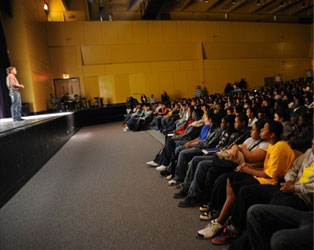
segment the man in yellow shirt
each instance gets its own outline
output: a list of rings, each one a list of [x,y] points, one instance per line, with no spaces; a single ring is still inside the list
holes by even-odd
[[[231,218],[232,224],[224,228],[224,232],[220,235],[212,240],[218,242],[218,238],[219,236],[219,243],[222,244],[227,243],[236,238],[241,234],[241,237],[231,243],[229,250],[244,249],[251,249],[248,238],[246,228],[246,224],[247,212],[250,207],[255,204],[267,204],[278,205],[292,208],[303,211],[313,211],[314,179],[314,138],[312,141],[312,148],[309,149],[302,155],[295,160],[292,166],[285,175],[284,180],[286,181],[277,185],[250,185],[242,187],[238,192],[236,202],[234,206]]]
[[[196,235],[199,238],[209,239],[216,235],[225,227],[223,225],[230,215],[233,207],[236,201],[236,196],[240,188],[243,186],[254,184],[276,184],[278,178],[282,178],[291,166],[295,158],[293,151],[286,142],[279,140],[283,131],[282,123],[271,120],[266,122],[260,134],[261,139],[265,140],[270,143],[266,155],[263,168],[256,168],[248,163],[244,163],[239,166],[239,172],[234,172],[228,173],[222,178],[226,177],[226,199],[218,218],[210,222],[205,229],[199,230]],[[216,209],[215,204],[216,201],[212,199],[210,206],[211,209]],[[218,185],[213,191],[219,189],[220,194],[224,186]],[[217,197],[217,195],[213,194],[213,198]]]

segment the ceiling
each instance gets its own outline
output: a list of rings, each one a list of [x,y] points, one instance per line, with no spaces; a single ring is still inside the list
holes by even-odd
[[[234,21],[265,22],[279,22],[302,23],[313,23],[313,0],[85,0],[88,1],[90,20],[100,20],[100,16],[104,20],[108,20],[110,15],[113,20],[140,20],[144,19],[149,20],[206,20],[223,21],[221,20]]]

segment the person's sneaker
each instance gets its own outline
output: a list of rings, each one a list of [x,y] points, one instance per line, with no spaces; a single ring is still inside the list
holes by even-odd
[[[167,170],[163,170],[165,171],[161,171],[160,174],[162,176],[167,177],[172,174],[171,173],[171,172]]]
[[[177,184],[176,180],[172,179],[169,181],[168,180],[168,185],[171,186],[176,185]]]
[[[158,171],[162,171],[166,170],[167,166],[163,165],[162,165],[158,167],[156,167],[157,172]]]
[[[188,194],[188,193],[185,188],[182,188],[180,191],[174,194],[173,198],[177,199],[180,198],[185,198]]]
[[[196,237],[202,239],[210,239],[215,236],[222,230],[224,226],[220,224],[215,220],[214,220],[210,222],[205,228],[200,230],[196,233]]]
[[[217,217],[218,217],[219,214],[215,212],[206,211],[208,212],[203,212],[200,216],[200,220],[205,221],[209,221]]]
[[[199,206],[200,202],[200,200],[193,198],[189,197],[188,196],[185,200],[181,201],[178,203],[178,207],[192,207]]]
[[[221,245],[228,244],[238,236],[233,232],[232,231],[227,225],[223,230],[223,232],[219,234],[211,240],[214,245]]]
[[[170,181],[172,179],[172,175],[171,174],[167,176],[166,179]]]
[[[150,162],[146,162],[146,164],[151,166],[154,167],[160,166],[158,164],[153,161],[148,161]]]
[[[128,132],[130,130],[128,129],[130,128],[127,127],[123,128],[124,133],[125,132]]]
[[[209,210],[209,206],[207,205],[201,205],[199,210],[201,211],[199,212],[205,212]]]

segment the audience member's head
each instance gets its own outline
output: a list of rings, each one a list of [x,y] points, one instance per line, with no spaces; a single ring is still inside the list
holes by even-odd
[[[248,121],[248,117],[244,114],[240,114],[236,116],[235,119],[234,128],[237,130],[242,130],[242,129],[247,127]]]
[[[271,120],[267,120],[260,134],[261,139],[266,140],[269,142],[276,142],[280,140],[281,135],[283,131],[283,127],[281,123],[277,121]]]
[[[192,114],[192,119],[196,121],[200,120],[202,117],[204,113],[201,109],[194,109],[193,113]]]
[[[260,139],[260,134],[261,130],[264,126],[266,122],[265,120],[259,120],[255,122],[252,126],[251,133],[251,137],[254,139]]]

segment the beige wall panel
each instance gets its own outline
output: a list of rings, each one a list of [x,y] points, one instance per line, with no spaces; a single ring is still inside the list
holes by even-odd
[[[123,103],[126,101],[126,97],[130,96],[130,91],[129,76],[128,74],[125,74],[121,75],[115,75],[114,77],[115,91],[116,103]]]
[[[206,30],[205,31],[207,35],[205,41],[222,41],[221,31],[221,27],[219,23],[217,22],[207,22],[206,26]]]
[[[66,41],[66,45],[79,45],[83,43],[84,41],[84,35],[83,22],[72,22],[68,23],[64,23],[65,27]]]
[[[134,64],[134,68],[135,72],[133,73],[151,73],[152,71],[152,63],[136,63]]]
[[[171,98],[175,93],[174,84],[174,73],[172,72],[160,72],[159,75],[159,87],[161,91],[165,90]]]
[[[86,45],[98,44],[102,44],[102,38],[101,27],[101,23],[97,22],[83,22],[84,40]]]
[[[102,43],[105,44],[114,44],[118,42],[117,27],[117,23],[115,22],[111,22],[107,21],[109,22],[101,22],[100,24],[102,36]]]
[[[52,71],[54,78],[61,78],[63,73],[68,73],[71,77],[75,77],[80,75],[80,69],[77,65],[77,52],[75,47],[50,47],[49,50],[51,66]]]
[[[98,76],[89,76],[84,78],[85,96],[83,96],[90,100],[94,103],[94,97],[99,97],[100,95],[99,91]]]
[[[234,31],[233,32],[233,27],[231,23],[232,22],[228,22],[222,23],[220,21],[219,26],[219,36],[217,40],[220,42],[224,42],[233,41]]]
[[[191,22],[187,21],[179,21],[181,22],[176,21],[177,33],[177,40],[180,41],[192,41],[191,26]]]
[[[282,42],[272,43],[249,43],[241,42],[227,43],[229,42],[214,43],[204,42],[203,46],[205,53],[206,59],[216,59],[223,58],[221,59],[250,58],[276,58],[280,57],[284,58],[295,57],[307,57],[309,47],[308,43],[286,43]]]
[[[200,76],[199,71],[187,71],[187,77],[188,81],[186,85],[184,86],[185,96],[192,97],[194,96],[194,91],[196,86],[200,84],[201,80],[200,81]]]
[[[113,64],[109,65],[105,65],[105,74],[115,74],[113,75],[122,74],[130,74],[135,73],[135,68],[134,64]]]
[[[198,48],[197,44],[189,43],[159,43],[157,44],[149,44],[139,45],[135,44],[121,45],[114,45],[108,46],[104,45],[86,46],[81,46],[83,60],[85,65],[97,64],[118,63],[142,62],[157,61],[164,61],[187,60],[193,60],[198,59]]]
[[[261,23],[253,23],[253,30],[251,34],[250,40],[251,42],[262,43],[266,42],[266,29],[264,28],[263,27]]]
[[[64,22],[65,20],[64,16],[64,12],[54,11],[49,11],[48,17],[48,21],[51,22]]]
[[[45,75],[39,74],[35,72],[32,72],[33,89],[34,93],[34,101],[35,99],[34,106],[34,110],[35,112],[46,111],[48,107],[49,87],[50,79]]]
[[[105,73],[105,66],[103,65],[93,65],[91,66],[83,66],[83,72],[84,76],[95,76],[104,75]]]
[[[111,56],[112,49],[111,51],[111,46],[108,46],[97,45],[93,46],[82,46],[81,48],[83,61],[83,65],[91,65],[102,64],[111,62],[112,54]]]
[[[182,71],[199,70],[200,66],[199,68],[199,61],[181,61],[177,62],[179,63],[179,70]]]
[[[179,70],[179,66],[178,62],[155,62],[151,64],[152,68],[152,72],[165,72],[170,71],[168,72],[177,71]]]
[[[174,84],[175,94],[173,98],[178,97],[187,97],[186,93],[186,89],[185,87],[189,85],[189,81],[187,76],[188,72],[184,71],[180,72],[174,72]]]
[[[160,101],[161,99],[161,94],[162,90],[160,89],[159,88],[159,74],[155,73],[151,73],[146,75],[146,86],[147,96],[149,96],[154,93],[155,101]]]
[[[199,21],[200,22],[191,22],[190,26],[191,32],[192,41],[208,41],[209,39],[209,32],[207,28],[207,22],[203,22]]]
[[[176,22],[172,21],[164,21],[163,23],[162,21],[163,38],[164,41],[169,42],[177,41],[177,33]]]
[[[162,26],[160,21],[147,21],[148,35],[148,40],[151,42],[159,42],[163,41],[163,33]]]
[[[146,93],[146,75],[144,74],[130,74],[129,77],[129,86],[130,90],[129,91],[131,96],[132,96],[140,100],[140,97],[142,93]]]
[[[132,21],[133,35],[133,41],[137,43],[146,43],[148,40],[148,31],[147,24],[146,22],[138,21],[134,21],[133,23]]]
[[[48,64],[47,63],[40,60],[38,60],[38,58],[31,56],[30,57],[30,64],[33,72],[35,72],[47,76],[45,77],[50,77],[50,69]]]
[[[122,22],[118,22],[116,28],[117,26],[117,33],[118,43],[129,43],[133,41],[133,30],[132,23],[127,21],[120,21]]]
[[[48,46],[64,46],[66,43],[65,24],[66,23],[57,23],[49,22],[51,23],[47,23],[47,27],[48,33],[47,31],[48,37]]]

